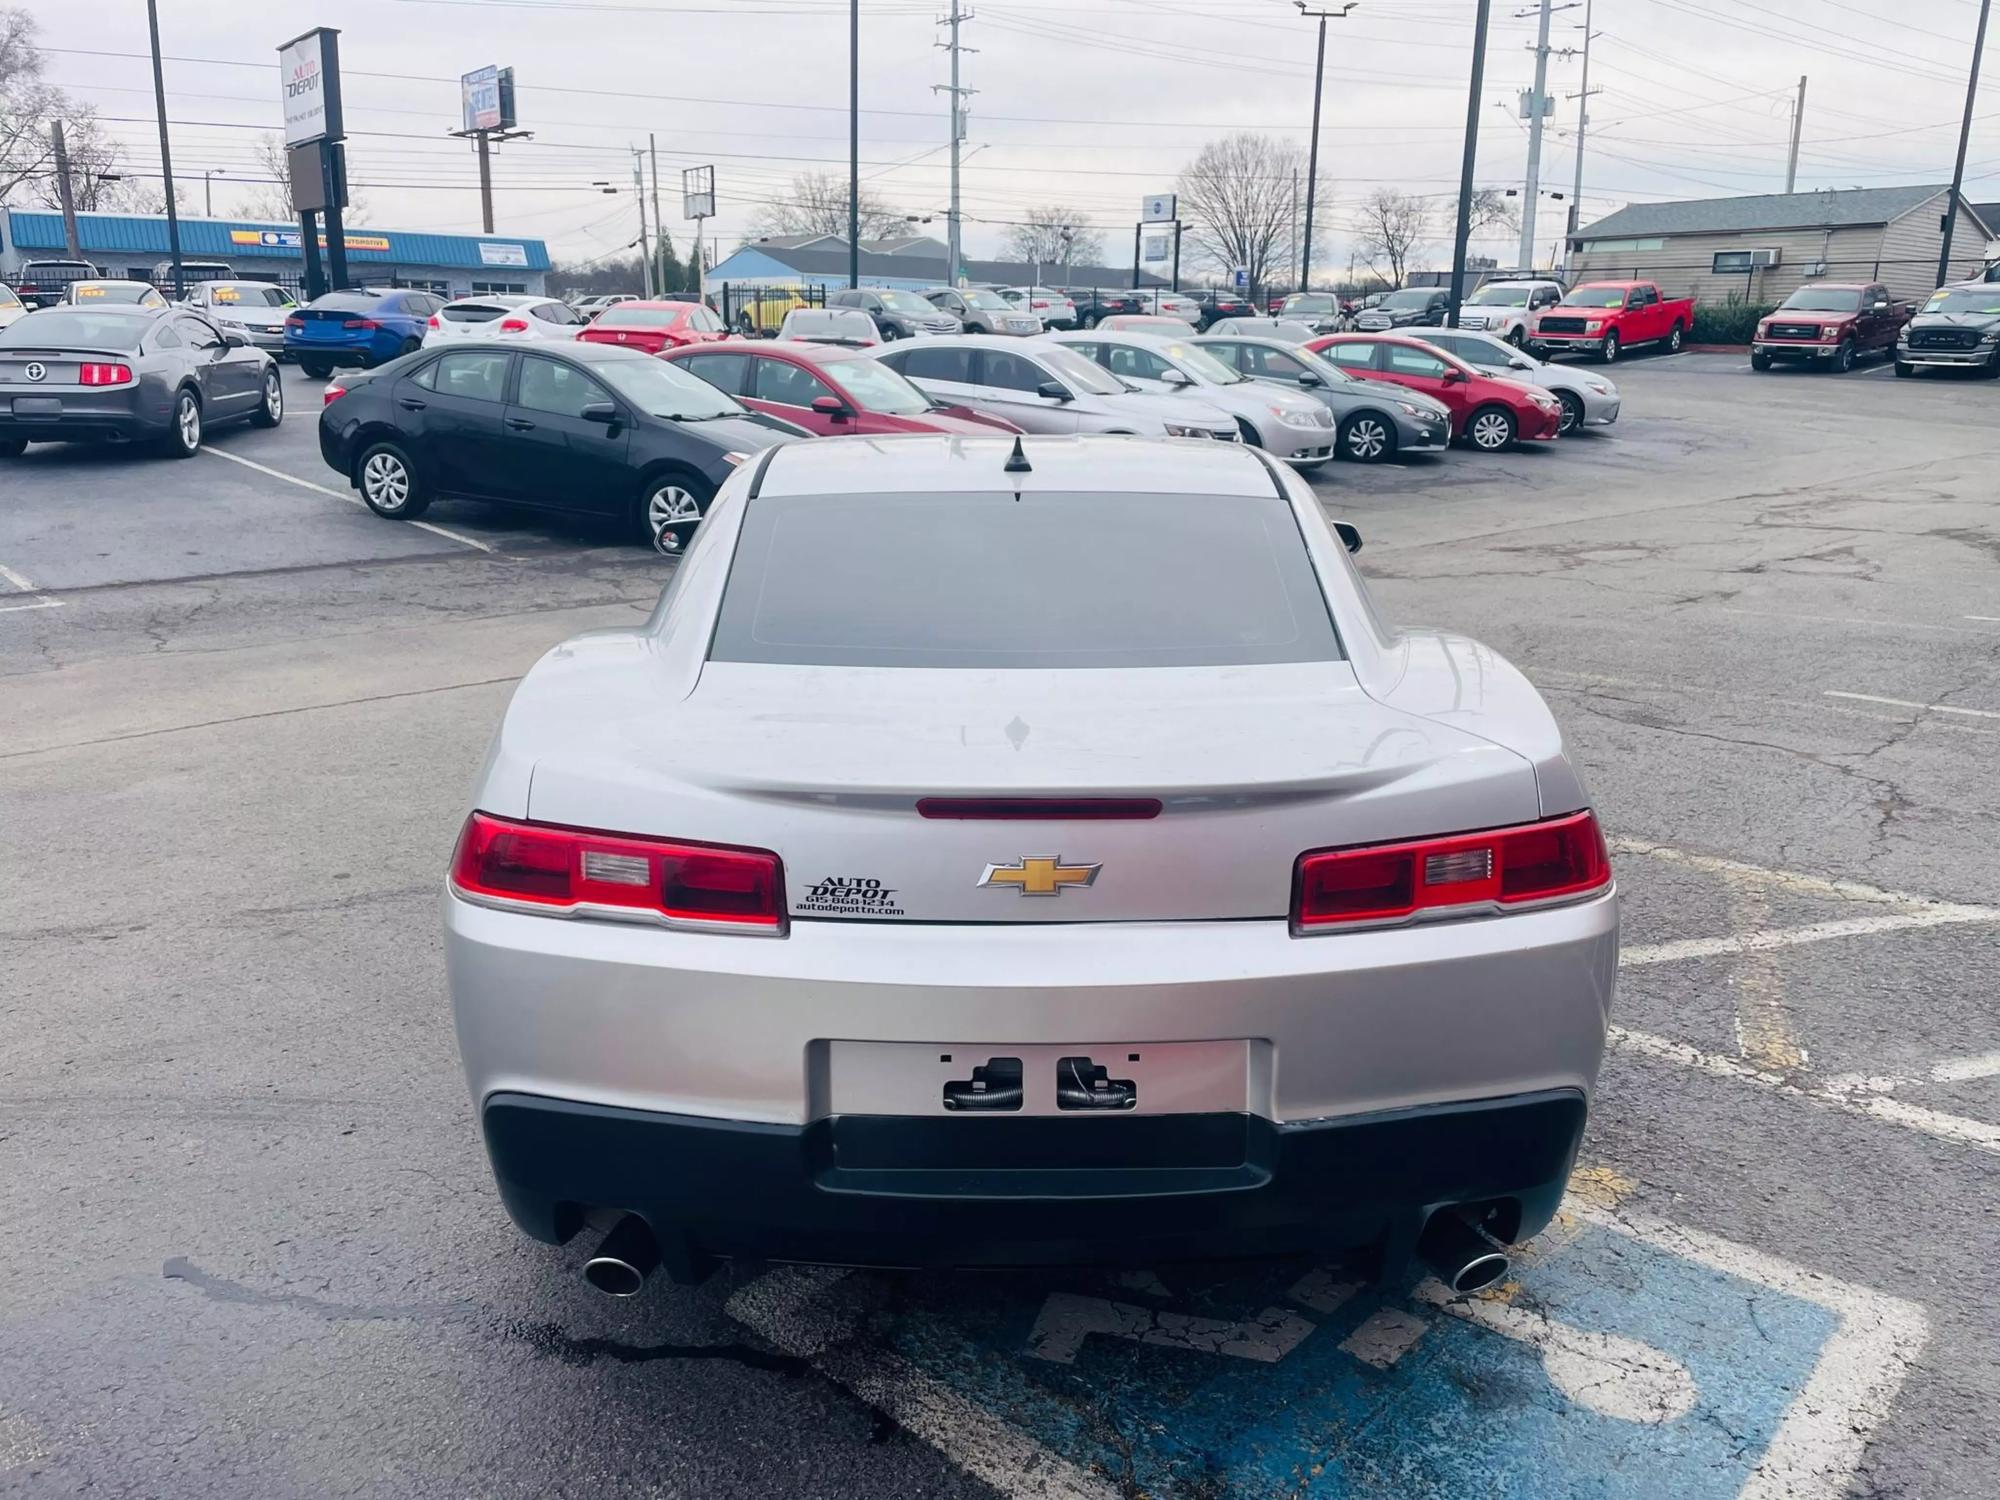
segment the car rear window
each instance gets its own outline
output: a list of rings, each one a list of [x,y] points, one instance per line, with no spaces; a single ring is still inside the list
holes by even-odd
[[[323,295],[308,305],[314,310],[353,311],[384,311],[387,305],[380,296],[354,292],[331,292]]]
[[[484,303],[452,303],[441,309],[439,316],[447,322],[476,324],[490,322],[504,316],[510,309],[506,306]]]
[[[1096,668],[1214,666],[1341,659],[1342,651],[1291,507],[1276,495],[1247,497],[1140,493],[1024,493],[1003,489],[977,493],[763,496],[748,504],[710,653],[718,661],[817,665],[946,668]],[[1202,587],[1188,588],[1189,559],[1199,557]]]
[[[103,313],[86,310],[49,309],[28,314],[0,331],[0,343],[37,348],[55,348],[136,350],[145,331],[154,325],[149,318],[128,313]]]
[[[601,315],[597,322],[599,327],[665,327],[677,324],[690,316],[690,309],[685,307],[671,308],[654,308],[614,306]]]

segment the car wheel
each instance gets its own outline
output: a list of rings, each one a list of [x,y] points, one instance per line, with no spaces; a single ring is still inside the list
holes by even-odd
[[[903,336],[894,324],[881,324],[880,327],[883,343],[896,341]]]
[[[1498,452],[1510,447],[1515,442],[1516,426],[1514,416],[1503,407],[1489,406],[1477,410],[1467,422],[1466,435],[1472,444],[1481,451]]]
[[[1768,371],[1772,368],[1773,361],[1771,356],[1766,353],[1753,351],[1750,360],[1751,368],[1755,371],[1763,372]]]
[[[414,519],[428,509],[429,497],[406,451],[392,443],[382,442],[365,449],[356,464],[356,476],[362,499],[375,513],[389,519]]]
[[[15,458],[20,456],[24,453],[26,446],[26,440],[12,438],[0,439],[0,458]]]
[[[400,346],[396,357],[402,357],[419,351],[422,347],[422,341],[415,337],[409,337],[404,340]]]
[[[278,368],[274,363],[265,373],[262,398],[251,419],[253,426],[266,429],[275,428],[281,423],[284,413],[284,399],[282,381]]]
[[[1896,361],[1893,366],[1895,375],[1900,378],[1912,377],[1915,373],[1915,366],[1904,362]]]
[[[1677,354],[1682,351],[1684,337],[1682,328],[1679,324],[1675,324],[1670,331],[1667,343],[1667,353],[1672,354]]]
[[[1601,353],[1601,361],[1608,364],[1616,362],[1619,357],[1621,348],[1619,336],[1613,331],[1607,333],[1604,337]]]
[[[199,450],[202,437],[202,416],[199,398],[191,388],[184,387],[176,394],[171,423],[164,440],[165,451],[169,457],[185,458],[194,456]]]
[[[1260,449],[1266,447],[1257,428],[1247,420],[1240,417],[1236,419],[1241,443]]]
[[[1846,339],[1840,345],[1836,353],[1834,367],[1835,371],[1844,374],[1852,371],[1856,362],[1856,349],[1853,339]]]
[[[330,363],[314,359],[300,358],[299,365],[301,372],[310,379],[323,380],[330,378],[333,368]]]
[[[1517,325],[1506,334],[1505,341],[1518,350],[1524,348],[1526,341],[1525,331],[1521,326]]]
[[[1393,457],[1396,450],[1396,435],[1394,427],[1387,418],[1371,412],[1351,414],[1341,425],[1338,435],[1338,445],[1341,455],[1355,462],[1368,463],[1381,462]]]
[[[1568,436],[1579,430],[1584,422],[1585,414],[1582,399],[1571,391],[1559,390],[1554,393],[1562,408],[1562,414],[1558,432],[1558,436]]]
[[[646,482],[637,513],[638,527],[645,539],[665,554],[683,550],[704,515],[714,495],[714,487],[694,474],[676,472],[658,476]]]

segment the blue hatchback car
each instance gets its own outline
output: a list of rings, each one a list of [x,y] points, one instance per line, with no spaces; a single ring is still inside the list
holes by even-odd
[[[443,306],[443,299],[419,290],[365,288],[329,292],[288,314],[284,327],[284,351],[310,378],[325,379],[336,366],[372,367],[420,348],[432,316]]]

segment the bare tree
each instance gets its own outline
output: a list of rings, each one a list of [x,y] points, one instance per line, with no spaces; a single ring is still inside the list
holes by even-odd
[[[766,204],[756,219],[757,232],[764,235],[837,235],[845,240],[849,225],[849,183],[846,175],[814,171],[795,175],[786,196]],[[904,216],[862,187],[859,199],[859,229],[862,239],[886,237],[906,230]]]
[[[49,124],[62,117],[66,103],[62,93],[44,80],[42,55],[36,44],[37,24],[25,10],[0,7],[0,203],[25,184],[40,180],[50,169],[52,161]]]
[[[1255,133],[1241,132],[1208,142],[1178,178],[1179,208],[1184,221],[1190,223],[1195,251],[1221,268],[1245,267],[1253,292],[1262,287],[1292,238],[1294,173],[1304,178],[1306,156],[1298,147]]]
[[[1355,238],[1357,251],[1370,268],[1394,287],[1401,288],[1413,259],[1432,238],[1432,211],[1429,203],[1420,197],[1379,187],[1362,203]]]
[[[1081,210],[1059,205],[1042,205],[1027,209],[1024,221],[1008,226],[1002,241],[1007,258],[1029,264],[1056,265],[1077,263],[1101,264],[1105,253],[1102,234],[1088,225]]]

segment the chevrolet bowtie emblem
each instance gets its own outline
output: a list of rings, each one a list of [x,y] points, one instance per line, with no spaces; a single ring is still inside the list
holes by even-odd
[[[1087,887],[1093,883],[1101,867],[1097,864],[1064,865],[1060,856],[1026,856],[1012,865],[987,865],[978,885],[982,887],[1014,888],[1018,895],[1048,897],[1060,895],[1065,888],[1072,886]]]

